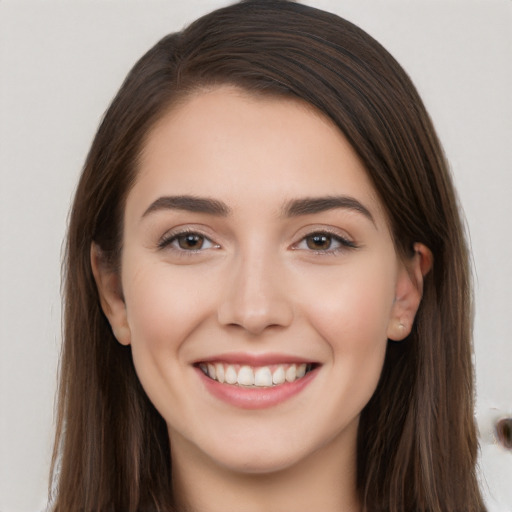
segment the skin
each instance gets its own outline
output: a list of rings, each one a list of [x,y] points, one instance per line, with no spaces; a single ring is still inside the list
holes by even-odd
[[[138,177],[127,198],[120,276],[102,265],[100,251],[92,245],[92,263],[103,307],[119,343],[131,344],[136,371],[146,392],[167,423],[172,449],[173,485],[178,501],[196,511],[220,511],[359,510],[355,487],[356,441],[359,414],[377,387],[388,339],[401,340],[409,334],[421,297],[422,279],[432,261],[427,248],[417,243],[415,256],[405,262],[397,256],[383,209],[359,159],[340,131],[325,117],[298,100],[252,96],[231,86],[195,93],[164,116],[149,134],[142,156]],[[247,354],[283,354],[318,363],[314,378],[301,392],[274,406],[255,410],[242,409],[210,395],[195,364],[201,360],[233,352]],[[302,215],[287,215],[285,210],[292,200],[345,195],[360,202],[371,217],[354,208],[340,207]],[[150,206],[162,196],[194,196],[221,201],[229,211],[226,215]],[[187,249],[185,236],[175,237],[185,229],[199,236],[196,250]],[[328,233],[320,246],[315,245],[314,233]]]

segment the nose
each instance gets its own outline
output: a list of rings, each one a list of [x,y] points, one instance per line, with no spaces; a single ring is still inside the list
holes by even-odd
[[[253,254],[248,257],[239,256],[230,270],[229,275],[218,310],[218,321],[225,326],[237,326],[252,335],[260,334],[270,327],[286,327],[290,325],[293,319],[293,306],[288,287],[283,277],[282,267],[274,260],[278,257],[266,256],[259,254]]]

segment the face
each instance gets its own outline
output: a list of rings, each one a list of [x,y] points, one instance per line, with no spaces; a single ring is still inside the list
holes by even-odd
[[[136,371],[147,394],[168,425],[173,454],[193,454],[215,464],[243,472],[267,472],[292,466],[321,451],[354,450],[359,414],[375,390],[382,367],[388,338],[399,340],[408,334],[418,300],[412,272],[397,256],[383,209],[357,155],[337,128],[322,115],[296,100],[255,97],[234,88],[223,87],[193,95],[165,116],[149,135],[141,160],[139,174],[126,202],[120,282],[122,296],[108,287],[110,277],[96,273],[105,310],[120,343],[131,344]]]

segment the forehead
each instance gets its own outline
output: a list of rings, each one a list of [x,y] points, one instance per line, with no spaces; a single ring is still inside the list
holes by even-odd
[[[249,199],[259,201],[261,206],[303,196],[324,196],[336,194],[356,195],[382,213],[376,193],[358,156],[336,125],[324,115],[306,103],[298,99],[253,94],[234,87],[223,86],[211,90],[194,92],[164,115],[149,134],[141,154],[138,177],[130,195],[154,200],[158,194],[216,196],[234,206],[246,204]]]

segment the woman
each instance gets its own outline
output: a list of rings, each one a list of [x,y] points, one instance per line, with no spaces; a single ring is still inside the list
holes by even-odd
[[[133,68],[105,116],[88,155],[71,214],[67,250],[65,320],[58,429],[54,460],[61,459],[54,510],[280,510],[428,511],[484,511],[474,472],[477,445],[472,413],[471,318],[467,252],[453,188],[433,126],[410,80],[392,57],[364,31],[333,15],[292,2],[253,0],[218,10],[160,41]]]

